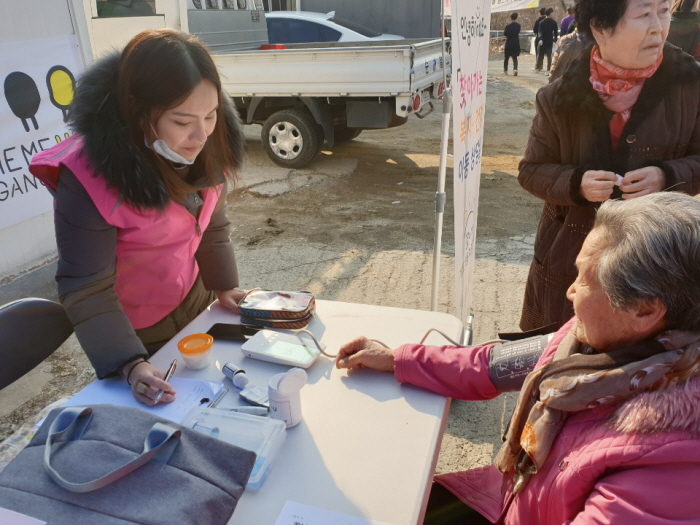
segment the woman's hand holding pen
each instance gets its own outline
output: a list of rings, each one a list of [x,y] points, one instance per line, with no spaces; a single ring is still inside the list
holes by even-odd
[[[129,377],[131,384],[132,393],[137,400],[148,405],[155,405],[157,396],[159,391],[164,391],[158,403],[169,403],[174,401],[176,392],[172,389],[172,385],[164,380],[165,373],[148,362],[144,361],[140,361],[134,365]],[[126,373],[130,369],[126,366]]]

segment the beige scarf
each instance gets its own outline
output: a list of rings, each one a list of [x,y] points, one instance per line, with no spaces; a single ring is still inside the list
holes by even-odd
[[[528,375],[523,386],[503,444],[495,460],[495,465],[504,473],[514,470],[514,494],[520,491],[545,462],[552,446],[569,414],[607,404],[618,403],[642,391],[671,387],[700,373],[700,334],[677,331],[667,331],[655,339],[605,353],[584,354],[586,347],[576,340],[572,332],[566,335],[560,344],[551,362]]]

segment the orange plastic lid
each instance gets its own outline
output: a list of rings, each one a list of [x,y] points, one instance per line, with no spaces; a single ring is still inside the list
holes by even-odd
[[[214,340],[212,336],[208,334],[192,334],[185,337],[178,342],[178,348],[182,354],[190,354],[192,355],[201,353],[209,349],[213,344]]]

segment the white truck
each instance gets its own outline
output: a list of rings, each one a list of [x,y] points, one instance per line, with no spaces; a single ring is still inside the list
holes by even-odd
[[[433,100],[441,96],[444,88],[443,67],[450,67],[449,40],[443,57],[444,42],[440,39],[279,45],[269,45],[262,0],[146,0],[153,8],[153,16],[99,17],[100,0],[83,0],[84,14],[93,57],[122,45],[142,29],[168,26],[198,36],[209,46],[222,76],[223,87],[234,100],[245,123],[262,125],[262,141],[268,156],[279,165],[295,168],[303,167],[313,160],[325,142],[329,147],[354,138],[364,129],[380,129],[404,124],[411,113],[421,117],[433,110]]]

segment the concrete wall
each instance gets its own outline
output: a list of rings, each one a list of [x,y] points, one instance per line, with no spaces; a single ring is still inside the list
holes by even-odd
[[[398,34],[408,38],[439,37],[441,6],[440,0],[398,0],[390,1],[368,0],[299,0],[301,10],[323,12],[335,11],[337,15],[382,33]]]

